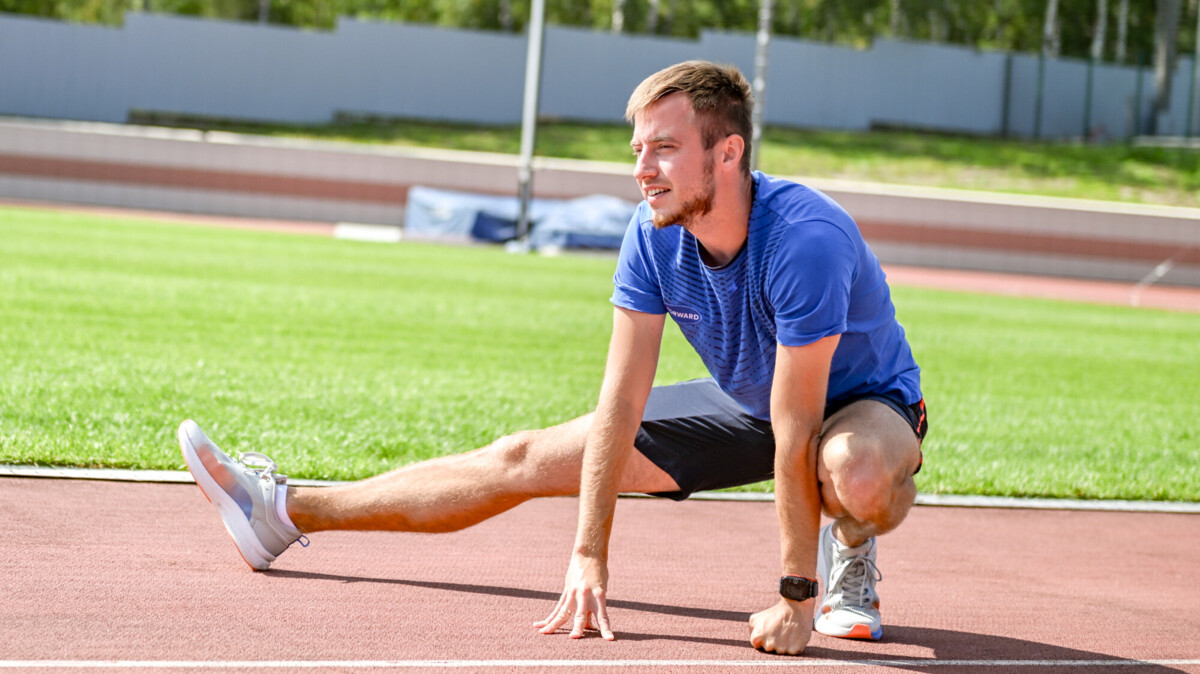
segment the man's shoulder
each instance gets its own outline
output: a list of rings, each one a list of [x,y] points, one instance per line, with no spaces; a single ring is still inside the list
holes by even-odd
[[[840,224],[853,222],[846,210],[832,198],[817,189],[791,180],[760,173],[756,175],[756,192],[755,201],[764,211],[785,222],[790,223],[817,220],[824,220]]]
[[[754,257],[764,266],[768,281],[781,278],[810,277],[818,270],[830,272],[836,269],[851,273],[865,244],[855,222],[842,207],[818,190],[792,181],[761,175],[757,184],[756,207],[751,223]]]
[[[831,247],[841,249],[845,247],[858,248],[862,243],[862,234],[850,214],[834,200],[817,189],[788,180],[758,174],[755,210],[752,216],[752,229],[758,232],[757,238],[764,242],[765,250],[775,253],[781,248],[787,249],[793,255],[799,252],[809,255],[824,255]]]

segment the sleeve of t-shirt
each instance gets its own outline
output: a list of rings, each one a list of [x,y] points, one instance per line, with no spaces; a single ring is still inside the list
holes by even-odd
[[[857,259],[853,243],[847,234],[834,224],[817,219],[793,224],[781,238],[772,267],[768,295],[774,309],[778,343],[787,346],[804,346],[825,337],[842,333],[846,331],[851,286]]]
[[[639,216],[635,213],[634,217],[627,229],[620,250],[617,267],[614,277],[614,291],[610,301],[616,306],[644,313],[665,314],[666,311],[648,243],[643,235]]]

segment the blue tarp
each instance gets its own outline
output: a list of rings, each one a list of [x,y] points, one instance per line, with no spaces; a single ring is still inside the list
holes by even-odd
[[[530,235],[530,245],[535,249],[550,247],[619,249],[621,243],[636,206],[632,203],[619,198],[605,195],[593,195],[563,202],[549,211],[543,219],[535,224]]]
[[[468,237],[482,241],[501,242],[514,239],[519,211],[519,200],[515,197],[492,196],[414,186],[409,190],[405,219],[405,231],[424,236]],[[568,200],[533,199],[530,208],[531,228],[529,243],[532,248],[589,248],[618,249],[636,205],[630,202],[604,194]]]

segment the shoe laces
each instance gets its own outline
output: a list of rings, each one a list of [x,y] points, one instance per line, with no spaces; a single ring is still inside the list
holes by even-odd
[[[245,467],[245,473],[256,475],[258,479],[282,484],[286,482],[286,476],[274,474],[277,468],[277,464],[266,455],[256,452],[239,453],[238,462]]]
[[[267,456],[257,452],[247,452],[239,454],[238,460],[245,468],[247,474],[257,475],[258,479],[284,485],[287,478],[283,475],[276,475],[277,464]],[[306,535],[300,534],[296,540],[304,547],[308,547],[310,542]]]
[[[882,575],[875,563],[865,553],[851,557],[835,569],[830,580],[830,586],[838,589],[843,603],[851,607],[864,608],[872,608],[876,598],[873,586],[875,582],[882,581]]]

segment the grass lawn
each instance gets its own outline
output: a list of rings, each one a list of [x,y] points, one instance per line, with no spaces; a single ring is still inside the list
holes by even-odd
[[[968,136],[953,136],[894,131],[853,132],[768,128],[764,133],[760,167],[770,174],[830,178],[1067,197],[1200,207],[1200,150],[1136,147],[1126,144],[1090,145],[1024,141]],[[190,118],[152,119],[142,121],[250,133],[393,145],[416,146],[518,154],[521,130],[516,126],[484,126],[412,121],[362,121],[313,126],[249,124]],[[630,162],[628,126],[545,123],[539,127],[536,153],[545,156],[623,162]]]
[[[471,449],[509,431],[546,426],[586,412],[595,404],[612,312],[607,302],[615,258],[513,256],[493,248],[371,244],[313,237],[168,224],[5,207],[0,210],[0,462],[181,469],[173,431],[184,418],[194,418],[228,451],[264,450],[291,476],[351,480],[416,460]],[[932,424],[918,486],[925,492],[1200,500],[1200,315],[987,296],[897,287],[896,302],[922,368]],[[699,361],[676,331],[668,331],[659,373],[660,384],[704,374]]]

